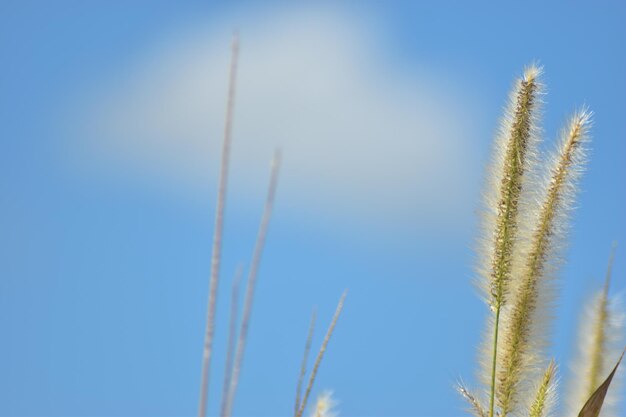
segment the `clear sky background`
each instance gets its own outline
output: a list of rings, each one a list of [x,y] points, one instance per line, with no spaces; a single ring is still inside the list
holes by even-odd
[[[545,66],[544,148],[552,150],[557,132],[570,113],[586,103],[595,113],[591,158],[577,206],[567,257],[560,275],[560,291],[552,350],[566,381],[581,304],[602,281],[612,241],[618,241],[614,291],[626,289],[625,156],[626,8],[618,2],[508,2],[347,2],[297,6],[275,3],[188,1],[0,1],[0,416],[192,416],[197,408],[217,174],[226,90],[230,33],[238,28],[242,45],[235,122],[232,169],[210,401],[215,415],[221,386],[230,281],[237,262],[250,260],[274,147],[282,146],[284,161],[276,209],[260,273],[248,347],[234,414],[242,416],[283,416],[291,414],[300,359],[312,306],[319,308],[319,325],[313,346],[318,346],[343,288],[351,290],[313,391],[333,390],[343,416],[459,416],[464,406],[452,387],[460,376],[472,384],[486,310],[471,284],[484,167],[512,81],[533,60]]]

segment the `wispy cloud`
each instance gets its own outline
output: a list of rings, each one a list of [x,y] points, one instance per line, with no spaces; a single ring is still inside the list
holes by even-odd
[[[467,207],[467,188],[476,174],[476,153],[474,149],[476,105],[466,95],[451,88],[445,78],[425,69],[394,65],[376,33],[340,13],[324,10],[313,13],[309,10],[247,16],[240,28],[242,41],[234,135],[233,162],[234,192],[248,193],[260,189],[273,148],[278,145],[284,148],[285,162],[281,193],[288,193],[290,205],[319,212],[397,222],[432,223],[455,216],[459,206]],[[114,166],[126,175],[139,174],[168,186],[198,194],[198,188],[213,182],[223,122],[227,80],[230,27],[191,29],[161,41],[119,73],[124,76],[112,77],[82,107],[86,115],[79,131],[81,159],[100,167]]]

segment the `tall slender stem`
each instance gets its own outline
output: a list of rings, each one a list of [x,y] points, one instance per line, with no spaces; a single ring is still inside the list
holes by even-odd
[[[490,394],[489,417],[493,417],[494,415],[495,390],[497,359],[498,333],[499,335],[499,320],[500,316],[501,306],[498,304],[496,311],[494,334],[493,354],[492,363],[491,383]]]
[[[232,371],[235,347],[236,347],[237,328],[239,305],[239,286],[243,273],[243,265],[239,264],[236,270],[231,292],[231,304],[228,336],[227,351],[224,374],[223,388],[222,393],[221,416],[224,416],[226,412],[227,402],[229,397],[230,381]]]
[[[328,344],[343,308],[344,302],[347,295],[347,290],[345,290],[341,297],[330,325],[328,329],[319,351],[312,369],[307,386],[298,411],[295,417],[302,417],[315,380],[320,365]]]
[[[205,417],[207,413],[210,367],[214,335],[217,293],[218,289],[221,255],[222,239],[224,220],[224,210],[226,198],[228,173],[232,132],[232,126],[235,96],[237,63],[238,59],[239,41],[236,32],[233,37],[231,61],[229,75],[229,84],[223,142],[220,169],[213,241],[207,315],[203,352],[200,395],[198,417]]]
[[[230,380],[230,386],[224,408],[221,417],[230,417],[238,385],[239,377],[243,361],[254,298],[257,275],[263,252],[268,229],[273,209],[278,179],[281,160],[281,151],[277,149],[272,160],[270,182],[268,190],[264,209],[250,265],[241,322]]]
[[[294,417],[297,416],[300,405],[302,391],[302,387],[306,373],[307,363],[310,350],[312,343],[313,335],[315,326],[316,318],[316,309],[314,309],[311,317],[309,329],[307,337],[303,356],[301,364],[301,369],[300,374],[298,379],[294,412]]]

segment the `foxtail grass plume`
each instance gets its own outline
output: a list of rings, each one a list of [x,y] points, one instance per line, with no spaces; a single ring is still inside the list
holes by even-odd
[[[318,396],[314,409],[310,415],[312,417],[336,417],[339,415],[333,410],[336,405],[335,401],[332,397],[332,393],[328,392],[324,392]]]
[[[471,413],[477,417],[488,417],[488,411],[484,408],[482,404],[470,390],[466,386],[462,381],[459,381],[456,386],[458,393],[465,399],[469,406],[467,411]]]
[[[591,113],[585,110],[576,113],[562,132],[558,148],[551,161],[546,162],[543,174],[537,153],[540,137],[539,116],[543,92],[539,68],[531,65],[516,83],[499,132],[496,138],[495,151],[485,198],[486,210],[483,219],[479,269],[480,287],[491,312],[488,319],[488,328],[482,347],[480,379],[484,388],[477,395],[460,383],[458,390],[468,403],[471,411],[477,417],[492,417],[521,416],[542,417],[550,415],[557,381],[555,363],[545,359],[554,290],[553,283],[566,238],[568,219],[576,192],[578,178],[585,162],[585,148],[591,123]]]
[[[547,332],[553,295],[552,280],[558,263],[560,250],[564,245],[567,228],[567,220],[576,191],[577,180],[585,163],[585,148],[591,122],[591,114],[584,109],[574,115],[561,135],[561,143],[552,163],[539,207],[534,216],[533,226],[522,255],[523,263],[520,270],[512,304],[504,317],[504,333],[501,354],[498,358],[497,399],[502,417],[516,411],[522,395],[527,393],[528,386],[523,383],[535,379],[537,366],[541,364],[543,355],[547,342]]]
[[[571,385],[569,389],[567,403],[568,415],[575,415],[599,386],[610,372],[620,354],[625,342],[624,333],[624,306],[620,299],[609,295],[609,291],[614,253],[614,249],[610,257],[604,285],[601,289],[597,291],[586,305],[580,326],[578,339],[579,345],[576,359],[573,363]],[[608,391],[602,412],[603,417],[617,416],[616,403],[617,403],[616,384],[619,380],[620,372],[618,371],[613,381],[611,390]]]
[[[483,219],[483,231],[480,273],[486,300],[494,311],[506,302],[511,275],[512,261],[517,240],[519,210],[522,203],[522,191],[526,176],[536,157],[536,150],[539,139],[539,128],[538,124],[543,88],[540,78],[542,69],[534,65],[527,68],[521,78],[517,79],[497,135],[495,153],[488,177],[489,182],[485,196],[485,211]]]
[[[519,213],[523,206],[523,191],[528,173],[534,164],[537,144],[539,140],[539,130],[538,121],[543,87],[540,81],[541,69],[533,65],[525,70],[523,76],[516,80],[496,140],[495,152],[488,176],[489,182],[485,196],[485,210],[483,220],[483,234],[480,253],[482,262],[479,266],[480,283],[485,299],[494,313],[489,323],[482,362],[482,379],[489,392],[489,416],[493,417],[495,380],[500,318],[501,309],[506,303],[508,297],[514,256],[518,241]],[[479,400],[463,389],[465,399]]]
[[[546,369],[535,390],[535,396],[529,408],[528,417],[546,417],[550,416],[556,401],[556,389],[557,385],[556,374],[556,365],[553,359]]]

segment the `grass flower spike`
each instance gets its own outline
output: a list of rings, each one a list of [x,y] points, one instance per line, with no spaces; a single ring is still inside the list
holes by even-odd
[[[518,220],[526,174],[533,162],[538,140],[538,113],[541,100],[542,88],[539,78],[541,71],[537,66],[531,66],[524,73],[523,77],[517,80],[496,140],[496,150],[489,176],[490,183],[485,197],[487,210],[484,217],[482,250],[481,257],[483,261],[480,267],[481,285],[487,301],[495,315],[490,322],[485,350],[483,378],[485,385],[489,387],[489,417],[493,417],[500,315],[509,293],[514,253],[516,249],[518,237]],[[466,398],[477,399],[464,390]]]
[[[552,291],[550,281],[557,263],[559,249],[563,246],[568,216],[576,189],[576,182],[585,160],[585,149],[584,145],[588,138],[591,116],[588,111],[581,111],[574,115],[562,135],[561,145],[551,168],[541,204],[535,216],[534,226],[523,256],[524,263],[520,272],[519,283],[512,308],[505,319],[506,328],[502,348],[501,363],[498,372],[498,382],[497,397],[502,417],[514,410],[518,404],[524,381],[533,377],[532,371],[539,365],[546,342],[546,330],[549,317],[547,311],[551,305]]]
[[[326,392],[321,394],[318,398],[316,402],[315,408],[312,413],[310,417],[336,417],[337,413],[332,410],[335,406],[335,402],[330,392]]]
[[[553,359],[546,369],[536,389],[536,393],[528,414],[531,417],[545,417],[550,415],[556,399],[556,365]]]
[[[486,411],[481,403],[468,389],[463,382],[457,382],[457,390],[460,395],[465,399],[469,406],[468,411],[475,415],[477,417],[488,417],[488,411]]]
[[[586,150],[591,124],[591,113],[585,109],[574,114],[561,133],[557,149],[550,160],[544,161],[537,156],[540,138],[539,115],[543,91],[540,68],[531,65],[516,83],[496,140],[494,156],[485,197],[486,209],[483,217],[479,272],[482,294],[490,308],[487,333],[482,344],[480,381],[483,389],[474,393],[460,382],[456,388],[469,406],[467,410],[477,417],[547,417],[552,415],[556,400],[557,374],[556,362],[546,358],[555,292],[554,283],[567,237],[568,223],[578,186],[578,180],[586,162]],[[597,417],[607,398],[603,417],[609,416],[612,396],[609,387],[617,371],[616,359],[621,351],[624,338],[623,317],[608,294],[611,267],[610,263],[604,288],[590,303],[586,326],[581,334],[582,346],[572,398],[568,415]]]
[[[496,153],[489,177],[491,182],[486,199],[487,212],[484,221],[484,249],[483,254],[484,264],[481,268],[486,297],[492,309],[496,310],[506,302],[511,275],[513,255],[517,238],[519,209],[521,204],[523,183],[534,157],[538,140],[538,113],[541,100],[542,88],[540,81],[541,69],[532,65],[524,73],[523,77],[517,80],[496,141]]]

